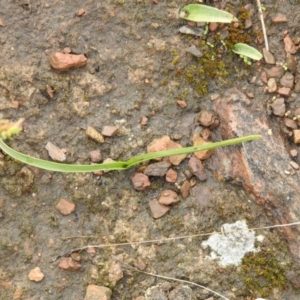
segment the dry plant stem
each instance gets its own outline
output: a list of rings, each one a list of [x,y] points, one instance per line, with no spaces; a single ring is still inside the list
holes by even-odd
[[[213,231],[215,232],[203,233],[196,234],[190,235],[180,236],[168,238],[155,239],[151,240],[143,241],[135,241],[124,243],[105,244],[91,245],[86,246],[74,249],[70,251],[58,256],[52,260],[52,262],[56,261],[58,258],[70,255],[71,253],[86,250],[84,249],[95,248],[102,248],[109,247],[126,246],[136,244],[159,243],[164,243],[168,241],[171,241],[180,239],[193,238],[198,237],[209,236],[216,233],[223,234],[225,233],[221,231]],[[287,227],[300,225],[300,221],[297,222],[282,224],[273,225],[260,227],[256,227],[247,229],[248,231],[255,230],[261,230],[274,228]],[[245,230],[234,230],[226,232],[226,234],[237,232],[242,232]],[[79,238],[75,236],[71,236],[73,237],[64,237],[61,239],[64,239]]]
[[[159,278],[175,281],[188,284],[191,285],[195,285],[193,286],[199,287],[208,291],[212,293],[217,296],[222,297],[220,298],[227,300],[231,300],[228,298],[211,289],[196,283],[189,281],[171,277],[156,274],[143,271],[137,269],[115,258],[116,262],[117,261],[123,266],[127,269],[133,271],[156,277]]]
[[[265,45],[266,50],[269,51],[269,47],[268,42],[266,31],[264,20],[263,12],[261,6],[261,1],[259,0],[257,0],[257,4],[260,17],[263,33],[264,37]]]

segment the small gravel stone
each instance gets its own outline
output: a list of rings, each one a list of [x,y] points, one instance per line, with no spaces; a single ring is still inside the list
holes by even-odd
[[[201,130],[200,135],[205,141],[208,141],[209,140],[211,136],[211,131],[207,128],[203,128],[205,129]]]
[[[209,29],[211,32],[216,31],[218,27],[218,23],[214,22],[210,22],[209,25]]]
[[[160,204],[168,206],[176,203],[179,202],[179,198],[176,192],[175,192],[171,190],[164,190],[160,195],[158,201]]]
[[[187,106],[187,105],[186,101],[182,100],[178,100],[177,102],[178,106],[180,106],[182,108],[186,108]]]
[[[166,181],[172,183],[176,182],[177,178],[178,178],[178,174],[175,170],[171,169],[169,169],[166,174]]]
[[[142,173],[136,173],[135,175],[131,177],[131,179],[134,189],[139,190],[139,191],[144,190],[148,187],[150,186],[150,182],[148,176]]]
[[[283,42],[284,40],[284,45],[285,51],[286,53],[295,54],[297,51],[297,49],[293,42],[291,38],[288,35],[284,37]]]
[[[282,76],[284,72],[283,68],[278,66],[275,66],[271,68],[266,70],[267,75],[269,78],[273,78],[280,77]]]
[[[289,97],[291,94],[291,89],[286,87],[283,87],[279,88],[277,92],[280,93],[278,94],[282,96]]]
[[[182,26],[179,30],[180,33],[193,35],[198,36],[203,36],[204,30],[203,28],[197,27]]]
[[[151,210],[153,218],[156,219],[157,219],[165,215],[170,209],[170,207],[168,206],[163,205],[159,203],[156,199],[154,199],[149,201],[150,210]]]
[[[194,153],[194,154],[198,159],[203,160],[207,159],[213,154],[214,150],[205,150],[203,151],[199,151]],[[201,137],[197,137],[194,141],[193,145],[196,146],[205,145],[210,143],[206,141]]]
[[[140,121],[141,125],[145,126],[146,125],[148,124],[148,118],[146,116],[142,116],[141,120]]]
[[[80,17],[84,15],[86,13],[84,9],[82,8],[80,8],[80,9],[76,11],[76,16]]]
[[[276,62],[273,54],[265,48],[263,48],[263,55],[265,60],[267,64],[272,64],[273,66]]]
[[[284,98],[277,98],[271,105],[273,112],[274,115],[282,117],[283,116],[284,116],[286,108],[285,105]]]
[[[295,162],[294,161],[290,161],[290,165],[295,169],[298,170],[299,169],[299,165]]]
[[[268,80],[267,75],[268,74],[264,71],[262,72],[260,77],[263,82],[263,83],[267,84]]]
[[[286,56],[286,64],[289,71],[293,74],[295,74],[297,70],[297,62],[294,56],[289,53]]]
[[[104,126],[104,127],[102,131],[102,135],[105,136],[111,137],[115,136],[118,132],[118,128],[115,126]]]
[[[62,258],[58,265],[58,267],[67,271],[69,271],[73,272],[77,271],[81,268],[81,264],[77,261],[73,259],[70,257],[64,257],[66,258]]]
[[[188,164],[190,171],[196,176],[197,176],[200,181],[205,181],[207,178],[206,172],[204,167],[201,161],[194,156],[192,156],[189,161]]]
[[[144,174],[148,176],[162,176],[166,175],[166,174],[168,170],[171,165],[171,163],[166,161],[162,161],[162,162],[155,163],[148,165],[144,171]]]
[[[286,72],[282,78],[280,80],[280,84],[284,87],[289,88],[293,88],[294,84],[294,77],[291,72]]]
[[[108,288],[103,286],[92,285],[88,285],[87,287],[86,294],[84,300],[110,300],[112,295],[112,291]]]
[[[293,157],[297,157],[298,153],[299,152],[295,149],[291,149],[293,150],[290,150],[290,155]]]
[[[37,282],[40,282],[44,277],[44,275],[39,267],[37,267],[33,269],[29,272],[28,276],[29,280]]]
[[[147,148],[147,153],[149,153],[166,150],[177,149],[182,148],[182,146],[180,144],[175,142],[171,140],[169,136],[163,136],[162,138],[156,139],[150,143],[150,144]],[[177,155],[169,157],[168,160],[174,165],[179,165],[182,160],[185,159],[186,155],[184,154],[182,155]]]
[[[180,193],[181,191],[182,198],[184,198],[184,199],[188,197],[190,192],[191,185],[189,181],[188,180],[184,181],[184,182],[180,188]]]
[[[272,23],[276,23],[275,24],[279,23],[283,23],[287,22],[287,18],[286,15],[284,15],[280,13],[279,13],[272,19]]]
[[[104,138],[97,130],[92,127],[88,126],[86,130],[86,135],[95,141],[100,143],[104,143]]]
[[[48,142],[45,147],[48,152],[49,156],[55,161],[57,161],[62,162],[66,160],[66,156],[64,152],[59,148],[50,142]]]
[[[294,143],[296,144],[300,144],[300,130],[296,129],[298,130],[293,130],[294,139]]]
[[[289,118],[284,118],[284,122],[285,126],[291,129],[296,129],[298,128],[297,123],[293,120]]]
[[[56,206],[56,207],[60,212],[63,215],[68,215],[75,211],[76,207],[75,203],[63,198],[61,198],[59,202]]]
[[[202,52],[201,51],[197,49],[195,45],[194,45],[190,46],[190,47],[186,49],[186,53],[187,52],[191,54],[194,56],[199,58],[203,56]]]
[[[269,93],[273,93],[277,91],[277,84],[275,79],[274,78],[270,78],[268,81],[267,85],[268,87],[268,91]]]
[[[89,153],[90,158],[92,162],[97,163],[101,161],[102,159],[102,155],[100,150],[98,149],[96,150],[94,150]]]
[[[73,54],[69,54],[57,52],[51,56],[50,57],[50,63],[53,68],[62,71],[66,71],[70,69],[71,68],[76,68],[85,66],[87,63],[87,58],[82,54],[77,55]]]
[[[199,113],[198,120],[200,124],[201,125],[206,127],[210,127],[210,126],[214,127],[219,124],[219,123],[215,115],[211,112],[207,110],[203,110]]]

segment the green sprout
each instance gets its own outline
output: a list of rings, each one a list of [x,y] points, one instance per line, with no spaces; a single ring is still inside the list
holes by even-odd
[[[249,141],[255,140],[262,137],[259,135],[250,135],[248,136],[241,137],[218,142],[210,143],[205,145],[188,147],[178,149],[161,151],[157,152],[149,153],[133,157],[126,161],[118,161],[114,162],[91,165],[87,165],[65,164],[53,162],[32,157],[19,152],[11,148],[7,145],[0,138],[0,146],[1,150],[13,158],[22,162],[26,164],[50,171],[65,172],[93,172],[97,171],[118,170],[124,170],[141,163],[147,161],[154,159],[197,152],[199,151],[215,149],[215,148],[233,145]]]

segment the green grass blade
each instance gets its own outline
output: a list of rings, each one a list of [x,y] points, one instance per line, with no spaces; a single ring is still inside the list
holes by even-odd
[[[199,22],[211,22],[226,23],[230,23],[234,21],[238,21],[231,13],[212,7],[204,5],[198,4],[189,4],[182,8],[180,12],[180,17],[190,21]]]
[[[32,157],[19,152],[13,149],[7,145],[0,139],[0,148],[7,154],[13,158],[27,164],[43,169],[50,171],[65,172],[92,172],[96,171],[117,170],[122,170],[127,169],[142,162],[148,161],[153,159],[171,156],[183,154],[193,153],[199,151],[214,149],[219,147],[223,147],[237,144],[258,139],[262,136],[258,135],[250,135],[243,137],[237,138],[219,142],[211,143],[199,146],[195,146],[171,150],[162,151],[145,154],[133,157],[127,161],[119,161],[110,163],[106,163],[91,165],[85,165],[65,164],[48,161]]]

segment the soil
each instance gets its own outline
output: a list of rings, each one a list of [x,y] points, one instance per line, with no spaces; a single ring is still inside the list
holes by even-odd
[[[196,120],[199,112],[205,109],[212,110],[215,94],[223,95],[229,88],[237,88],[250,96],[249,101],[262,103],[271,125],[280,131],[287,148],[297,149],[291,138],[291,130],[283,125],[283,118],[274,116],[269,104],[276,93],[266,94],[266,85],[261,78],[262,71],[273,66],[260,62],[249,66],[229,49],[235,42],[246,42],[262,51],[264,44],[255,1],[211,1],[238,16],[244,22],[249,15],[244,7],[250,3],[253,9],[252,26],[248,29],[241,27],[237,30],[220,27],[203,37],[181,34],[178,29],[188,23],[178,17],[178,12],[187,2],[180,0],[132,0],[82,1],[8,0],[1,4],[0,17],[4,26],[0,26],[0,110],[3,118],[11,120],[26,119],[23,131],[8,143],[12,148],[32,156],[50,160],[45,145],[49,142],[66,151],[67,163],[90,164],[89,152],[100,149],[104,159],[124,160],[146,152],[147,147],[154,139],[167,135],[183,146],[191,146],[193,133],[203,130]],[[140,192],[133,188],[130,178],[145,166],[99,174],[56,173],[26,166],[0,153],[0,299],[84,299],[88,285],[106,286],[112,290],[111,299],[188,299],[180,296],[187,292],[191,299],[219,299],[214,294],[193,285],[188,289],[178,282],[158,278],[126,268],[126,264],[151,273],[193,282],[208,287],[230,299],[299,299],[300,265],[295,261],[286,238],[279,230],[262,229],[256,232],[255,252],[248,253],[239,265],[221,266],[218,260],[206,259],[212,252],[202,244],[208,236],[168,240],[164,238],[218,232],[224,224],[245,220],[249,228],[274,225],[274,216],[265,206],[232,178],[218,175],[212,158],[204,161],[208,179],[201,181],[190,173],[187,159],[172,168],[179,173],[176,183],[168,183],[164,177],[150,177],[151,186]],[[281,0],[265,0],[264,4],[270,48],[276,58],[277,66],[286,62],[283,35],[287,30],[292,38],[299,38],[299,24],[300,7],[295,1]],[[180,195],[179,187],[188,179],[194,184],[190,195],[172,206],[169,212],[155,220],[148,204],[165,190],[174,190]],[[75,54],[83,54],[89,59],[86,66],[66,71],[53,70],[48,58],[56,52],[62,52],[67,46]],[[98,144],[84,133],[88,125],[101,132],[104,126],[118,126],[118,134]],[[71,271],[62,269],[58,265],[63,257],[73,257],[80,253],[81,267]],[[287,113],[292,114],[300,105],[299,91],[295,91],[285,100]],[[76,211],[63,216],[55,206],[63,198],[75,203]],[[29,281],[28,273],[36,267],[40,268],[45,277],[39,282]],[[194,44],[203,54],[203,58],[196,58],[185,51]],[[287,22],[274,25],[271,21],[280,12],[288,17]],[[225,47],[219,39],[224,32],[228,33]],[[178,105],[176,101],[185,101],[188,107]],[[83,7],[85,14],[75,15]],[[103,245],[85,249],[89,245]],[[122,243],[127,245],[102,246]],[[141,243],[148,240],[157,240],[150,243]],[[265,177],[272,178],[266,171]]]

